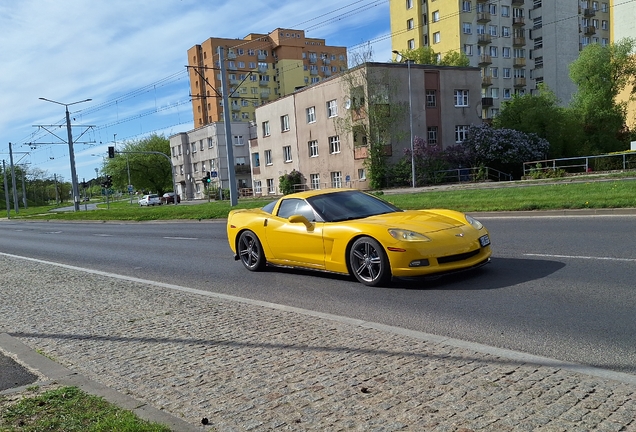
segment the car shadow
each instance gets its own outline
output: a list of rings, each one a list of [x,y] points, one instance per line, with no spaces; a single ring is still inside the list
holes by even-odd
[[[489,264],[479,268],[446,275],[416,278],[395,278],[387,285],[379,288],[418,290],[458,290],[471,291],[499,289],[544,278],[566,266],[564,262],[537,259],[500,258],[494,257]],[[271,266],[267,265],[267,272],[301,275],[337,281],[358,283],[352,276],[302,269]]]

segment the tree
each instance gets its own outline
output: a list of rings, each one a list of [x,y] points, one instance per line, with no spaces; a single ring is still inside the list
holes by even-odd
[[[138,141],[123,142],[123,146],[119,147],[115,158],[107,160],[104,167],[104,173],[112,176],[114,188],[126,191],[128,182],[128,172],[130,172],[130,182],[136,189],[156,192],[159,196],[173,188],[172,167],[167,158],[153,152],[159,152],[169,156],[170,152],[169,140],[163,136],[154,134]]]
[[[351,108],[348,116],[340,116],[335,119],[337,128],[344,134],[353,136],[353,144],[360,154],[366,154],[365,165],[371,189],[379,189],[386,185],[389,170],[388,157],[391,153],[391,141],[398,141],[406,135],[398,126],[403,122],[408,108],[406,103],[395,102],[395,94],[400,84],[394,79],[390,79],[388,73],[381,68],[371,67],[367,62],[345,72],[343,76],[344,93],[349,95],[351,103]]]
[[[541,85],[537,94],[516,95],[509,101],[503,103],[499,115],[494,118],[493,123],[494,128],[514,129],[526,133],[533,133],[549,141],[550,147],[548,156],[554,158],[575,156],[585,154],[581,144],[584,139],[581,122],[571,110],[560,106],[555,94],[546,85]]]
[[[304,183],[304,178],[302,174],[294,169],[289,173],[283,175],[279,177],[279,187],[281,191],[284,195],[290,194],[296,192],[295,187],[296,185],[300,185]]]
[[[428,65],[455,66],[465,67],[470,65],[470,61],[463,51],[450,51],[443,56],[438,55],[431,47],[420,47],[413,50],[405,50],[400,52],[401,58],[410,60],[417,64]]]
[[[523,162],[545,159],[549,150],[549,142],[533,133],[528,134],[511,129],[495,129],[485,124],[470,126],[463,144],[475,157],[475,166],[492,166],[499,169],[510,169],[517,170]]]
[[[636,46],[636,38],[624,38],[615,43],[604,46],[597,44],[591,44],[584,48],[577,59],[570,66],[570,77],[579,88],[574,96],[571,107],[581,117],[586,137],[585,146],[593,153],[605,153],[627,149],[629,132],[626,126],[626,103],[617,101],[616,97],[624,88],[629,87],[636,90],[636,57],[634,53]]]

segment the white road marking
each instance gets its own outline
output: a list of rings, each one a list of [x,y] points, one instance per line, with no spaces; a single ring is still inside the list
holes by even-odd
[[[551,258],[564,258],[575,259],[598,260],[617,261],[630,262],[636,262],[636,259],[628,258],[603,257],[581,256],[558,255],[550,254],[523,254],[526,256],[546,257]]]
[[[113,235],[107,234],[93,234],[93,236],[109,237],[113,237]]]
[[[198,240],[198,238],[182,237],[173,237],[165,236],[164,239],[168,239],[183,240]]]

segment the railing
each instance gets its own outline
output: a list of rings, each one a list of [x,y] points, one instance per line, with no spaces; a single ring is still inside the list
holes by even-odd
[[[513,175],[488,167],[473,167],[471,168],[461,168],[437,171],[427,174],[423,180],[424,184],[438,184],[459,183],[493,181],[513,181]],[[422,186],[423,184],[418,184],[418,186]]]
[[[602,171],[619,171],[632,170],[636,169],[636,151],[625,152],[605,155],[564,158],[525,162],[523,164],[523,173],[524,177],[532,176],[535,173],[545,173],[559,170],[569,174],[578,174]]]

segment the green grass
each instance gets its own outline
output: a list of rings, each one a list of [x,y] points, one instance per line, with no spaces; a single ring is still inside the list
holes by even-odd
[[[386,194],[381,197],[404,209],[433,208],[447,208],[467,212],[498,211],[512,211],[601,208],[625,208],[636,207],[636,180],[617,178],[603,181],[576,182],[562,181],[548,184],[532,185],[518,182],[514,184],[488,184],[489,188],[470,189],[461,187],[443,191],[425,191],[413,193]],[[140,207],[135,203],[131,204],[126,200],[112,203],[108,210],[105,203],[99,205],[99,210],[84,211],[82,204],[80,212],[50,212],[51,207],[30,208],[22,211],[17,215],[11,212],[11,218],[58,220],[112,220],[135,221],[188,219],[193,220],[201,220],[225,218],[232,207],[228,201],[204,203],[193,205],[166,205],[151,207]],[[252,199],[241,198],[235,208],[247,208],[260,207],[274,198]]]
[[[167,432],[171,430],[166,426],[141,420],[131,412],[117,407],[96,396],[88,395],[76,387],[63,387],[58,389],[48,391],[36,396],[24,398],[19,402],[4,409],[0,413],[0,431],[4,432],[17,431],[33,432],[46,430],[51,431],[79,432],[90,431],[94,432],[105,431],[136,431],[140,432],[153,431]]]

